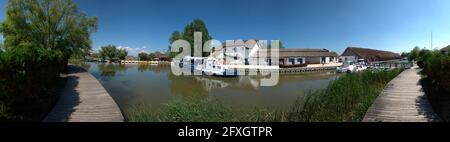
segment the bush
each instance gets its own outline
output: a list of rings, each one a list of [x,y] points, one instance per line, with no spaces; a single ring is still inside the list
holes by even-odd
[[[450,57],[440,53],[439,51],[435,51],[433,52],[428,54],[425,59],[424,62],[423,72],[422,73],[432,80],[432,83],[448,92],[450,92]]]
[[[29,44],[18,47],[8,48],[4,51],[0,52],[0,91],[0,104],[2,107],[0,114],[1,119],[5,119],[4,115],[10,113],[4,111],[10,111],[16,113],[21,113],[17,111],[26,106],[35,100],[41,99],[42,95],[46,95],[46,92],[53,87],[58,78],[60,73],[65,69],[66,63],[63,53],[60,51],[36,47]]]

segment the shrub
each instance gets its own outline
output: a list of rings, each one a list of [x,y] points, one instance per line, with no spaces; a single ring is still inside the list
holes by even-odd
[[[0,91],[0,104],[3,108],[0,113],[5,114],[10,113],[5,111],[11,111],[15,113],[20,109],[26,106],[34,100],[42,99],[42,95],[45,95],[47,91],[53,87],[58,78],[60,73],[65,69],[65,61],[62,51],[50,50],[33,46],[30,44],[26,44],[19,47],[8,48],[4,51],[0,52]],[[5,119],[2,115],[0,119]]]
[[[424,63],[423,74],[427,75],[428,78],[432,80],[432,83],[448,92],[450,92],[450,57],[440,53],[439,51],[435,51],[431,53],[430,53],[426,56],[426,60],[424,60]]]

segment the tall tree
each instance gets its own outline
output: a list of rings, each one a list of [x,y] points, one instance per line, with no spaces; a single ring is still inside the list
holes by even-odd
[[[111,61],[115,61],[117,57],[118,53],[116,46],[112,45],[109,45],[101,47],[100,51],[99,52],[99,53],[103,60],[108,59]]]
[[[126,49],[122,49],[124,48],[120,49],[116,52],[119,52],[117,53],[117,57],[121,60],[125,60],[127,55],[128,55],[128,51],[127,53]]]
[[[177,54],[181,53],[181,51],[177,52],[171,52],[171,44],[177,40],[182,39],[182,37],[181,33],[177,30],[176,31],[172,33],[171,37],[169,39],[169,47],[167,52],[170,58],[172,58],[176,56]]]
[[[416,46],[415,46],[411,52],[409,54],[408,58],[410,61],[417,60],[418,56],[419,58],[420,47]]]
[[[281,40],[279,42],[279,49],[284,49],[285,48]],[[270,42],[267,46],[268,49],[270,49],[272,45],[271,44]]]
[[[149,55],[147,53],[143,52],[139,53],[138,56],[140,61],[145,61],[149,60]]]
[[[3,34],[6,47],[16,47],[22,44],[32,44],[32,45],[53,50],[61,50],[67,58],[73,54],[80,54],[87,55],[91,46],[90,35],[97,30],[97,17],[89,17],[83,12],[78,9],[77,5],[72,2],[72,0],[9,0],[6,9],[6,17],[5,21],[1,23],[0,30]]]
[[[206,41],[211,40],[212,38],[209,34],[209,32],[207,28],[205,22],[200,19],[196,18],[193,22],[190,23],[185,26],[183,32],[181,33],[177,31],[174,32],[169,39],[169,44],[171,44],[175,41],[179,39],[183,39],[189,42],[191,46],[191,51],[193,51],[194,47],[194,33],[197,32],[202,32],[202,56],[208,56],[209,54],[209,52],[203,51],[204,49],[203,45],[204,45]],[[191,52],[191,55],[195,54],[193,53],[195,52]],[[169,47],[169,51],[171,49],[170,45]]]

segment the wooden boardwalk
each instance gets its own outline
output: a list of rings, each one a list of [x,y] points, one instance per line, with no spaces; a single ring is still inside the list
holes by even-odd
[[[68,66],[69,71],[67,83],[59,100],[55,106],[52,110],[44,120],[44,122],[123,122],[124,120],[122,115],[118,106],[96,78],[95,78],[89,73],[84,69],[71,65]]]
[[[414,68],[406,70],[387,84],[385,88],[369,109],[364,117],[363,122],[424,122],[439,121],[439,117],[435,114],[419,82],[421,78],[418,72],[421,70],[416,67],[412,67]]]

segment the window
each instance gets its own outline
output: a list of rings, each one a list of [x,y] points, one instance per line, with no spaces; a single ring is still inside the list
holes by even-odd
[[[292,64],[295,64],[295,58],[289,58],[289,62]]]
[[[298,63],[303,64],[303,58],[298,58],[297,61]]]

